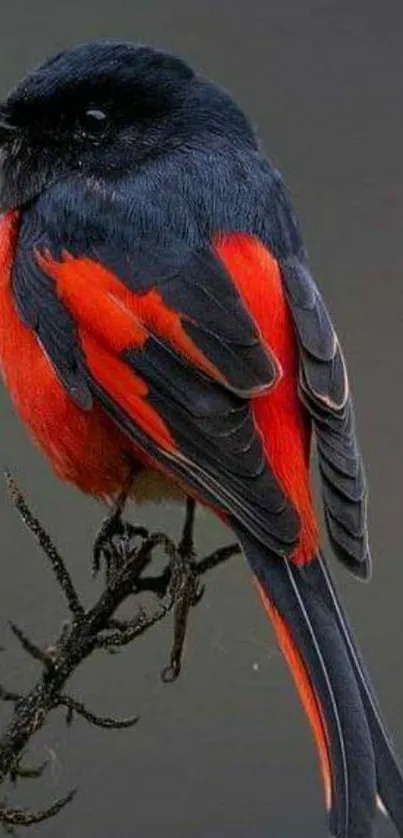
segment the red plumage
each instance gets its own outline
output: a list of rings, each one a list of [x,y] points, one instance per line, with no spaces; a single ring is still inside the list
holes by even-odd
[[[132,445],[99,405],[95,405],[90,413],[81,410],[69,397],[48,358],[32,330],[23,323],[17,311],[12,291],[11,279],[14,256],[18,233],[18,213],[9,212],[0,221],[0,354],[2,371],[11,396],[21,417],[29,429],[34,439],[49,458],[60,478],[74,483],[83,491],[96,495],[112,495],[119,491],[128,479]]]

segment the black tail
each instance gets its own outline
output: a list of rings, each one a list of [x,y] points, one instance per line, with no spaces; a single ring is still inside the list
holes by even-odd
[[[330,833],[337,838],[371,838],[374,834],[374,822],[379,799],[403,838],[403,776],[375,699],[367,673],[346,616],[341,606],[326,563],[320,554],[308,567],[300,568],[271,554],[242,529],[238,534],[250,564],[259,584],[261,595],[294,678],[313,729],[319,752],[328,804]]]

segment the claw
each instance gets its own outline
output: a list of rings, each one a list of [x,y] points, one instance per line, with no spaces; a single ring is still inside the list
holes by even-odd
[[[161,671],[161,680],[165,683],[173,683],[179,676],[181,668],[181,662],[177,660],[172,662]]]
[[[108,564],[111,559],[119,557],[113,555],[116,549],[113,543],[113,537],[120,535],[122,526],[121,515],[122,509],[118,504],[113,510],[112,514],[105,518],[101,525],[99,532],[94,542],[93,551],[93,555],[92,572],[95,577],[101,569],[102,559],[105,558]]]
[[[128,490],[124,490],[119,497],[110,515],[105,518],[93,545],[93,555],[92,572],[95,577],[101,569],[102,560],[105,560],[107,585],[115,573],[123,567],[132,554],[135,547],[134,543],[137,538],[144,540],[148,537],[148,532],[143,526],[136,526],[122,519],[122,515],[127,496]]]

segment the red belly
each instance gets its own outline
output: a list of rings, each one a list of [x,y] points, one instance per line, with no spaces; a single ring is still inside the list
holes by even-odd
[[[127,437],[119,431],[100,406],[96,405],[89,411],[83,411],[74,404],[65,391],[34,334],[20,319],[16,310],[11,287],[11,272],[17,229],[17,213],[8,213],[0,221],[0,361],[4,378],[11,396],[21,417],[39,446],[49,457],[56,471],[61,478],[75,483],[83,491],[96,495],[113,495],[126,480],[137,454]]]

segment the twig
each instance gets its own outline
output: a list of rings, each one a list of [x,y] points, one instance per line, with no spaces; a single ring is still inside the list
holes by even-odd
[[[65,797],[58,799],[50,806],[41,810],[35,811],[30,811],[19,808],[10,808],[4,803],[0,803],[0,820],[6,832],[13,834],[16,827],[22,826],[26,827],[38,824],[55,816],[72,800],[76,793],[76,790],[72,790]]]
[[[68,710],[67,721],[68,725],[72,723],[75,714],[79,715],[93,725],[107,729],[122,729],[132,727],[139,721],[139,717],[135,716],[122,719],[116,719],[112,717],[103,717],[95,714],[87,709],[83,703],[67,695],[61,694],[57,702],[59,706],[65,706]]]
[[[18,693],[12,692],[0,686],[0,700],[4,702],[15,702],[20,701],[21,697]]]
[[[27,636],[17,625],[10,621],[9,622],[10,628],[14,635],[19,641],[22,647],[30,656],[39,661],[46,667],[50,667],[52,664],[51,658],[42,650],[33,643]]]
[[[25,501],[23,496],[10,473],[6,472],[7,487],[11,498],[24,523],[29,529],[38,542],[40,547],[44,554],[49,560],[52,568],[60,587],[64,593],[71,612],[76,619],[81,619],[84,615],[84,610],[80,602],[71,579],[70,575],[62,558],[58,552],[49,535],[44,529],[39,521],[32,513]]]
[[[163,533],[150,534],[142,527],[134,527],[121,519],[126,494],[122,493],[113,512],[104,523],[94,546],[93,568],[98,572],[103,558],[105,565],[105,587],[96,603],[86,610],[82,604],[64,560],[38,519],[34,516],[11,475],[6,474],[9,494],[24,523],[33,535],[50,564],[59,586],[63,592],[72,618],[63,624],[58,639],[49,647],[41,650],[16,623],[10,623],[11,629],[25,651],[41,665],[41,672],[36,683],[27,693],[19,694],[0,685],[0,700],[13,704],[14,711],[0,741],[0,785],[7,779],[38,778],[46,767],[24,768],[20,763],[33,735],[44,725],[50,712],[63,706],[67,711],[66,721],[69,725],[77,714],[91,724],[107,729],[125,729],[138,723],[138,716],[122,719],[100,716],[89,710],[84,703],[64,692],[65,684],[80,664],[98,649],[112,650],[127,645],[161,621],[170,610],[174,608],[174,636],[169,666],[163,673],[164,680],[171,680],[179,674],[189,612],[198,602],[202,593],[200,578],[240,550],[237,545],[221,549],[199,561],[195,559],[193,538],[195,506],[192,500],[187,501],[186,518],[182,536],[178,547]],[[33,812],[0,803],[0,822],[6,831],[12,831],[15,827],[36,824],[57,814],[75,796],[73,791],[44,810]],[[131,619],[122,622],[114,614],[127,597],[139,594],[145,590],[154,591],[161,603],[150,614],[140,607]],[[143,575],[152,560],[153,550],[161,546],[167,558],[166,566],[157,577]]]

